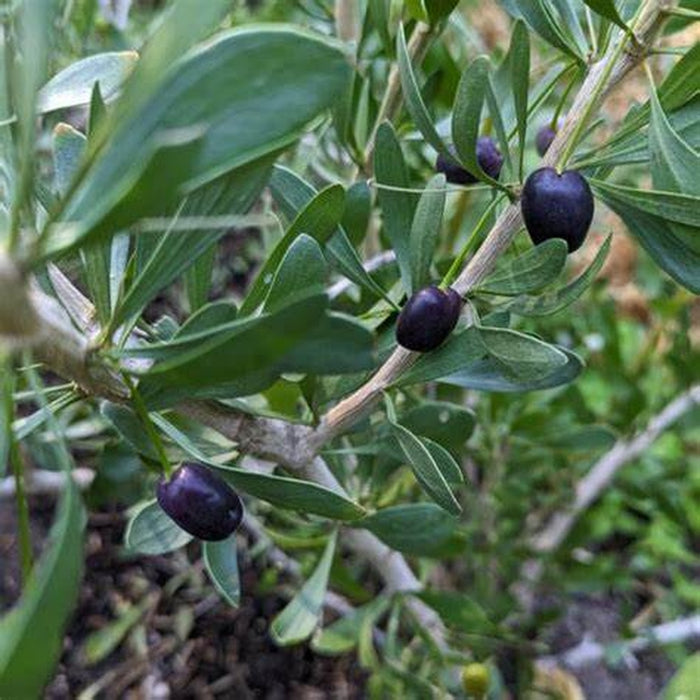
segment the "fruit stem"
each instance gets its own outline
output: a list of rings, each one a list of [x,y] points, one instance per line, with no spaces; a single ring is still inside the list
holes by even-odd
[[[498,196],[496,196],[484,212],[474,228],[469,238],[444,277],[439,286],[442,290],[448,288],[460,272],[466,258],[474,248],[481,234],[487,225],[491,215],[499,203],[507,196],[503,193]]]
[[[151,419],[147,408],[136,386],[124,370],[121,374],[125,383],[129,389],[134,407],[156,451],[163,470],[164,475],[168,478],[172,475],[172,467],[168,458],[162,441]]]
[[[640,5],[633,22],[620,39],[612,55],[608,58],[599,78],[587,101],[585,109],[577,123],[556,164],[556,171],[561,172],[571,157],[580,140],[586,126],[593,112],[598,106],[599,99],[608,86],[608,80],[613,71],[629,40],[635,41],[634,27],[644,5]]]

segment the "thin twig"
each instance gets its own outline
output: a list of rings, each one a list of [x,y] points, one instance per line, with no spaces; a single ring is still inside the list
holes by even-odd
[[[564,665],[572,669],[577,670],[603,661],[606,656],[606,650],[613,646],[621,653],[622,657],[631,668],[639,666],[634,654],[651,648],[681,643],[700,637],[700,615],[676,620],[645,629],[637,636],[631,639],[619,640],[613,643],[599,643],[589,637],[585,638],[576,646],[564,652],[557,654],[540,658],[537,662],[547,666]]]
[[[587,510],[605,491],[621,468],[641,455],[672,425],[687,413],[700,404],[700,384],[694,386],[671,402],[658,414],[651,419],[645,428],[630,440],[620,440],[605,454],[598,460],[576,486],[574,501],[564,510],[555,514],[548,523],[530,542],[531,549],[540,556],[551,554],[560,547],[578,520]],[[544,564],[540,558],[532,558],[523,565],[519,582],[513,587],[522,607],[528,612],[534,604],[534,591],[544,571]]]
[[[693,408],[700,404],[700,384],[694,386],[669,404],[657,415],[650,420],[646,428],[629,441],[620,440],[604,455],[595,464],[576,486],[574,501],[567,510],[556,514],[551,518],[548,524],[531,542],[532,549],[539,553],[550,553],[559,547],[580,517],[602,494],[623,466],[643,454],[659,437],[667,429]]]

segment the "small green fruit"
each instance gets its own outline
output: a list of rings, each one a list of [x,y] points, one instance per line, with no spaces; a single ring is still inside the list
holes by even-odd
[[[490,680],[488,668],[484,664],[478,663],[471,663],[463,667],[462,672],[462,684],[465,691],[469,696],[479,699],[484,698],[489,688]]]

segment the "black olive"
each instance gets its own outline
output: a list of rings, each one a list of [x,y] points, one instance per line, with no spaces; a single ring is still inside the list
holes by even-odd
[[[429,286],[414,293],[404,306],[397,320],[396,331],[397,342],[403,347],[410,350],[421,352],[426,352],[434,349],[441,345],[454,328],[459,318],[462,301],[458,293],[451,288],[443,290],[435,286]]]
[[[243,506],[238,496],[226,482],[205,466],[195,463],[185,463],[173,473],[169,480],[161,479],[157,486],[157,500],[162,509],[185,531],[202,540],[215,541],[227,539],[240,525],[243,515]]]
[[[504,158],[491,137],[481,137],[477,140],[476,149],[477,161],[484,172],[494,179],[498,179],[500,174]],[[437,171],[444,174],[449,183],[466,185],[475,183],[479,180],[455,161],[450,159],[439,153],[435,166]],[[454,149],[450,148],[451,153],[455,153]]]
[[[537,133],[535,139],[536,150],[541,157],[545,155],[556,135],[556,131],[549,125],[545,125],[540,128]]]
[[[594,215],[594,198],[586,179],[576,170],[564,171],[560,174],[553,168],[547,167],[533,172],[527,179],[523,188],[521,200],[521,208],[525,224],[532,241],[536,245],[552,238],[560,238],[566,241],[570,252],[575,252],[583,243]]]

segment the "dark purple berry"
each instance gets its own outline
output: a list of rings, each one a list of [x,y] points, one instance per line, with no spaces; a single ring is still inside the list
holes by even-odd
[[[594,199],[590,188],[585,178],[577,171],[565,171],[560,174],[553,168],[547,167],[533,172],[527,179],[523,188],[521,200],[521,208],[526,227],[533,242],[536,245],[552,238],[560,238],[566,241],[570,252],[574,252],[583,244],[594,214]]]
[[[481,137],[477,140],[476,149],[477,161],[484,172],[494,179],[498,179],[502,168],[503,158],[494,141],[489,137]],[[479,180],[455,161],[450,159],[439,153],[435,166],[437,171],[444,174],[449,183],[466,185],[475,183]],[[456,153],[454,148],[450,147],[450,153]]]
[[[549,125],[543,125],[538,131],[535,138],[536,149],[541,158],[543,157],[551,145],[556,135],[556,131]]]
[[[397,320],[396,333],[397,342],[403,347],[410,350],[421,352],[426,352],[434,349],[441,345],[454,328],[459,318],[462,302],[461,298],[457,292],[451,288],[443,290],[435,286],[429,286],[414,293],[404,306]]]
[[[162,509],[185,531],[202,540],[214,541],[227,539],[240,525],[243,515],[243,506],[238,496],[229,485],[208,468],[198,463],[186,463],[175,471],[167,482],[162,478],[157,485],[157,500]]]

